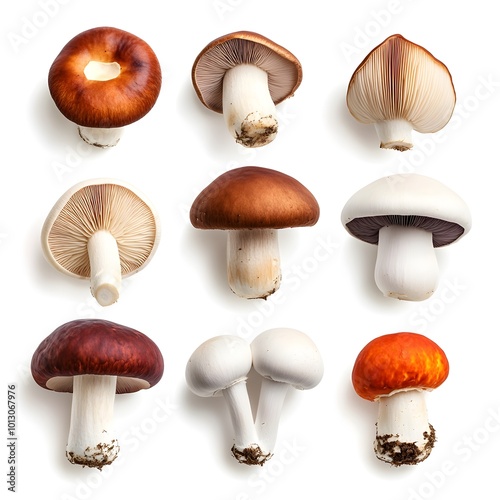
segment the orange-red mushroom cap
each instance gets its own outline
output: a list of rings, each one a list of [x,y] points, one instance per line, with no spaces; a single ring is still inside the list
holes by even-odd
[[[441,385],[449,375],[449,362],[443,350],[434,342],[421,334],[406,332],[400,332],[381,336],[369,342],[358,355],[353,368],[352,381],[355,391],[360,397],[372,401],[398,391],[415,389],[424,390],[432,390]]]
[[[142,39],[124,30],[106,26],[89,29],[75,36],[65,45],[50,67],[48,78],[49,91],[57,107],[66,118],[80,126],[100,128],[112,128],[125,126],[139,120],[149,112],[156,102],[160,92],[162,81],[162,71],[156,55],[151,47]],[[120,67],[120,73],[118,77],[108,81],[87,80],[83,70],[90,61],[98,61],[104,63],[117,62]]]

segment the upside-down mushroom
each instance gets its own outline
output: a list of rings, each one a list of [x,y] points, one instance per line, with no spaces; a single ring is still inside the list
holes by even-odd
[[[346,99],[348,108],[353,117],[361,123],[374,125],[380,140],[380,148],[405,151],[413,147],[412,130],[422,133],[434,133],[442,129],[451,118],[456,102],[456,96],[451,76],[447,67],[424,48],[397,34],[389,37],[370,52],[356,69],[349,82]]]

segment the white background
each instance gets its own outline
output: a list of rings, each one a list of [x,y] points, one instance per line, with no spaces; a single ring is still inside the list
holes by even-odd
[[[3,398],[7,398],[7,383],[18,384],[18,498],[62,500],[116,498],[199,498],[225,500],[296,498],[314,495],[395,500],[468,497],[489,498],[498,490],[500,419],[496,341],[498,335],[497,160],[500,81],[496,16],[490,11],[491,2],[478,0],[461,7],[450,1],[387,0],[354,2],[241,0],[143,1],[25,0],[5,3],[1,17],[2,115],[0,252],[3,264],[1,293]],[[165,358],[165,375],[154,389],[116,398],[115,425],[122,446],[119,459],[101,472],[71,465],[64,456],[72,395],[44,391],[33,382],[29,369],[32,354],[45,337],[66,321],[93,317],[108,319],[143,331],[157,343]],[[191,394],[184,383],[184,367],[191,353],[202,341],[219,334],[237,334],[250,340],[263,330],[284,326],[294,327],[311,335],[324,356],[325,374],[321,384],[309,392],[291,392],[285,404],[274,458],[262,469],[240,465],[229,455],[232,439],[227,412],[222,398],[202,399]],[[376,178],[404,172],[419,172],[442,181],[465,199],[473,215],[472,231],[456,244],[439,250],[440,285],[432,299],[412,304],[384,298],[373,283],[375,248],[352,239],[339,223],[340,212],[350,195]],[[79,181],[97,177],[117,178],[133,184],[152,200],[162,219],[162,241],[149,267],[125,281],[120,302],[105,309],[90,297],[88,283],[59,274],[44,261],[39,241],[40,227],[59,196]],[[283,278],[282,288],[268,301],[246,301],[233,295],[225,281],[225,234],[195,230],[186,216],[195,195],[220,173],[247,164],[283,170],[305,184],[318,199],[322,214],[316,227],[280,232]],[[51,63],[66,42],[81,31],[106,24],[125,29],[145,39],[154,49],[163,68],[163,89],[155,107],[144,119],[128,128],[117,148],[103,151],[82,144],[74,127],[56,110],[47,91],[46,76]],[[427,398],[430,418],[439,439],[429,459],[418,466],[394,468],[377,460],[372,451],[377,405],[360,399],[351,388],[350,374],[356,355],[369,340],[380,335],[404,330],[422,333],[436,341],[447,353],[451,367],[449,379]],[[304,78],[294,97],[278,106],[281,127],[275,142],[263,148],[248,151],[231,141],[220,116],[204,108],[195,95],[189,74],[197,53],[214,38],[241,29],[257,31],[291,50],[303,64]],[[404,153],[380,150],[374,128],[356,123],[345,107],[345,92],[353,70],[371,49],[395,32],[426,48],[449,67],[456,88],[457,105],[453,119],[439,135],[415,136],[415,150]],[[2,498],[6,491],[7,448],[0,454]],[[258,381],[252,377],[248,385],[254,404],[258,393]]]

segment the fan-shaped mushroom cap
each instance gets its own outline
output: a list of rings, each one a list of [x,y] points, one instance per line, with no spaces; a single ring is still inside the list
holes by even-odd
[[[423,133],[433,133],[443,128],[451,118],[456,101],[455,89],[448,68],[424,48],[397,34],[391,36],[370,52],[355,71],[349,83],[347,93],[347,107],[355,119],[366,124],[375,124],[381,140],[381,147],[404,150],[408,149],[412,146],[410,137],[411,129]],[[390,122],[395,125],[396,135],[392,136],[387,127]]]
[[[294,55],[283,47],[261,35],[250,31],[239,31],[219,37],[207,45],[199,54],[195,60],[192,70],[192,82],[200,101],[208,108],[219,113],[223,113],[222,84],[226,71],[240,64],[253,64],[267,72],[270,95],[276,105],[291,96],[300,85],[302,78],[302,68],[300,63]]]

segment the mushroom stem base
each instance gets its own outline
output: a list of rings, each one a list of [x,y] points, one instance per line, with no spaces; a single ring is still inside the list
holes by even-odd
[[[394,466],[407,465],[414,465],[426,459],[430,454],[435,442],[435,429],[429,424],[425,400],[425,392],[420,390],[401,391],[379,399],[379,409],[376,438],[374,444],[374,450],[377,458]]]
[[[407,151],[413,147],[412,138],[412,134],[413,128],[411,124],[405,120],[398,119],[400,120],[388,120],[375,123],[375,128],[380,141],[380,148],[387,149],[391,149],[399,151]]]
[[[245,230],[228,230],[227,251],[227,271],[229,285],[235,294],[243,298],[265,298],[275,292],[280,287],[281,275],[278,236],[276,229],[247,229]]]
[[[66,455],[69,461],[74,464],[101,469],[105,465],[112,463],[118,455],[119,449],[118,443],[111,433],[111,425],[112,421],[117,377],[113,376],[80,375],[73,378],[73,394],[70,427]]]
[[[78,131],[81,138],[90,145],[101,148],[107,148],[116,146],[120,140],[122,133],[122,128],[95,128],[80,126],[78,126]]]

